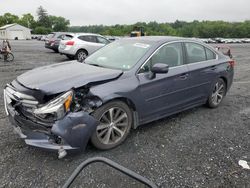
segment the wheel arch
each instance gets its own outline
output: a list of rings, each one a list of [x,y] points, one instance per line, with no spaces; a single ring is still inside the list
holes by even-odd
[[[133,118],[133,121],[132,128],[135,129],[139,126],[139,117],[138,113],[136,109],[136,106],[132,100],[126,97],[118,96],[116,97],[115,97],[111,99],[105,101],[105,102],[101,105],[106,104],[113,101],[121,101],[125,103],[131,110]]]
[[[125,97],[117,96],[117,97],[107,100],[102,104],[105,104],[113,101],[117,101],[118,100],[124,102],[127,106],[128,104],[128,107],[132,109],[134,111],[136,111],[136,107],[132,100],[130,100],[130,99]]]
[[[226,88],[226,92],[228,88],[228,81],[226,77],[224,76],[220,76],[219,78],[223,80],[225,82]]]
[[[85,48],[81,48],[77,50],[76,54],[80,51],[85,51],[88,57],[89,53],[88,52]]]

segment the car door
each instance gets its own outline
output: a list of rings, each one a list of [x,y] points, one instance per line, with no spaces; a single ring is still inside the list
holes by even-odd
[[[89,36],[89,43],[90,41],[89,46],[91,53],[92,53],[103,47],[105,44],[104,43],[100,43],[97,38],[97,36]]]
[[[97,43],[97,41],[96,36],[90,35],[81,35],[83,36],[79,36],[78,39],[80,39],[80,43],[79,44],[78,49],[82,48],[87,50],[89,55],[90,54],[91,54],[100,48],[103,47],[103,44]]]
[[[186,54],[186,63],[188,66],[190,81],[192,89],[192,99],[193,103],[205,102],[207,99],[209,92],[211,88],[211,85],[217,77],[216,78],[217,72],[216,74],[217,65],[216,54],[210,49],[200,44],[191,42],[186,42],[184,43]]]
[[[164,45],[156,51],[148,61],[143,65],[139,71],[137,76],[139,81],[139,91],[142,98],[140,99],[143,101],[138,109],[141,121],[145,122],[156,119],[181,110],[185,106],[188,104],[190,96],[188,69],[183,60],[183,49],[181,43],[172,43]],[[164,74],[156,74],[154,79],[150,79],[149,76],[151,67],[157,63],[164,63],[169,65],[169,72]],[[140,115],[140,111],[142,112]]]

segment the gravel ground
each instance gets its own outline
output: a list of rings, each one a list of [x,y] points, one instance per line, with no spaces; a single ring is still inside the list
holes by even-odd
[[[57,154],[27,146],[13,131],[11,126],[6,117],[4,110],[3,102],[0,103],[0,187],[60,187],[79,164],[87,158],[95,156],[102,156],[113,160],[130,169],[135,171],[151,180],[161,187],[250,187],[250,170],[242,169],[238,164],[238,160],[246,160],[250,165],[250,44],[237,44],[231,45],[236,63],[234,84],[220,107],[216,109],[209,109],[205,107],[201,107],[186,111],[170,117],[140,127],[132,131],[127,140],[121,146],[109,151],[100,151],[89,145],[85,152],[69,155],[61,160],[57,160]],[[40,66],[65,61],[67,58],[44,48],[44,43],[39,41],[11,41],[16,62],[10,64],[0,61],[0,101],[3,101],[3,89],[5,85],[27,70]],[[95,164],[86,168],[73,186],[78,187],[142,187],[140,184],[119,173],[103,165]]]

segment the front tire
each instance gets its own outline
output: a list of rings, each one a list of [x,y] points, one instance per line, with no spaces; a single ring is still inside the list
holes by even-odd
[[[211,108],[216,108],[220,105],[224,98],[226,94],[226,84],[224,80],[220,78],[216,81],[216,82],[213,87],[213,89],[209,97],[207,102],[207,106]]]
[[[130,109],[124,102],[118,101],[113,101],[106,104],[105,104],[96,110],[94,111],[93,116],[100,122],[96,129],[95,133],[91,136],[91,141],[94,146],[99,149],[104,150],[112,149],[122,143],[127,137],[131,128],[132,123],[133,119],[132,117],[132,113]]]

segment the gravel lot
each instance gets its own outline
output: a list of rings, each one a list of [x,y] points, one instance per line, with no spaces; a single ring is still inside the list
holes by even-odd
[[[3,104],[3,89],[6,83],[10,82],[23,72],[36,67],[65,61],[67,58],[44,48],[44,43],[39,41],[11,41],[16,62],[10,64],[0,61],[0,177],[0,187],[60,187],[79,164],[87,158],[95,156],[102,156],[113,160],[128,168],[137,172],[151,180],[161,187],[250,187],[250,170],[242,169],[238,164],[238,160],[246,160],[250,165],[250,44],[238,44],[230,45],[236,61],[235,76],[234,83],[230,91],[220,107],[212,110],[205,107],[196,108],[140,127],[136,130],[133,130],[127,140],[121,146],[109,151],[100,151],[89,145],[85,152],[70,155],[61,160],[57,160],[57,154],[27,146],[13,131],[11,126],[6,117]],[[74,185],[76,187],[142,187],[139,183],[135,182],[123,175],[103,165],[97,164],[88,167]]]

